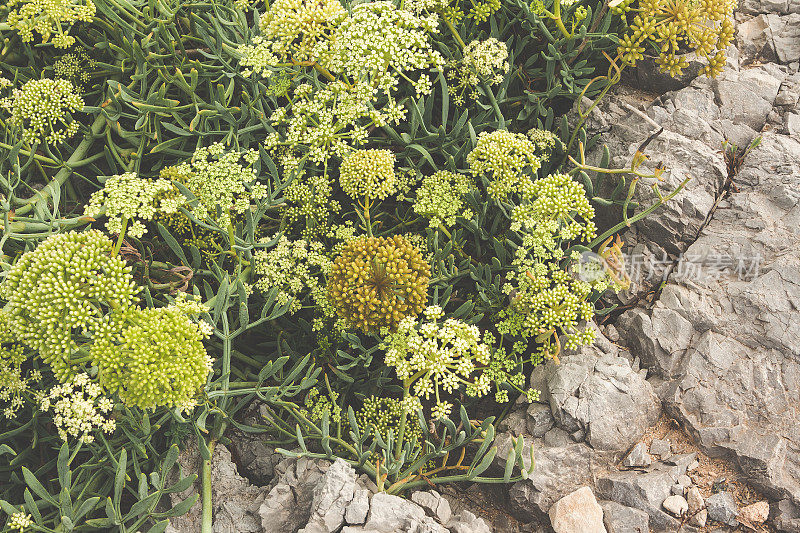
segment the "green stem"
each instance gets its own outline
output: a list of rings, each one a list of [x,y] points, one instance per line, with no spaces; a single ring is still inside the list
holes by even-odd
[[[554,9],[553,18],[557,26],[564,36],[568,39],[572,37],[572,34],[566,30],[561,17],[561,0],[555,0],[554,5]]]
[[[116,242],[112,251],[112,257],[117,256],[118,254],[125,236],[126,231],[129,219],[127,217],[123,217],[122,222],[122,227]]]
[[[451,21],[445,18],[445,23],[448,28],[454,37],[461,47],[462,49],[466,47],[465,43],[458,33]]]
[[[95,137],[100,134],[101,129],[106,123],[106,117],[101,113],[96,117],[94,122],[91,127],[90,133],[85,136],[83,141],[78,145],[70,158],[64,163],[64,167],[54,176],[49,185],[39,191],[27,201],[25,205],[16,211],[17,216],[23,215],[34,209],[35,205],[48,200],[51,194],[53,187],[61,187],[72,173],[73,165],[83,160],[86,153],[94,143]]]
[[[399,458],[405,431],[406,421],[409,414],[404,411],[401,411],[401,416],[398,434],[396,438],[395,447],[395,457]],[[403,405],[404,409],[407,404],[407,400],[410,394],[409,389],[412,382],[411,380],[405,380],[404,384]]]
[[[213,517],[212,487],[211,464],[211,459],[203,461],[202,470],[202,514],[201,533],[212,533]],[[211,441],[208,445],[209,453],[212,459],[215,446],[215,441]]]

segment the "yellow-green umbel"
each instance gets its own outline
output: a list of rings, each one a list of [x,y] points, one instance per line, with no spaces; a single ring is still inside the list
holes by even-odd
[[[350,327],[359,328],[365,332],[377,331],[383,328],[394,330],[399,322],[407,316],[416,316],[421,312],[425,304],[431,269],[420,251],[402,236],[397,235],[392,237],[362,237],[349,242],[334,262],[328,284],[328,296],[339,316]]]

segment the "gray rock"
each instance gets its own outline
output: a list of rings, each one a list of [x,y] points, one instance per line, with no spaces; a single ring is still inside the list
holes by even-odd
[[[712,495],[705,500],[706,508],[709,518],[727,525],[734,526],[738,525],[736,518],[738,514],[738,507],[732,495],[726,491],[722,491]]]
[[[447,525],[447,526],[451,533],[492,533],[492,530],[489,524],[482,518],[476,516],[468,510],[463,510],[459,515],[453,518]]]
[[[788,134],[792,136],[800,137],[800,114],[796,113],[787,113],[784,118],[785,122],[785,127]]]
[[[550,509],[548,514],[555,533],[607,533],[603,522],[603,511],[590,487],[585,486],[559,499]]]
[[[635,309],[622,314],[619,328],[633,354],[639,356],[643,364],[667,380],[659,392],[667,413],[681,423],[705,452],[713,456],[732,455],[749,481],[771,498],[800,500],[800,303],[800,258],[789,250],[800,249],[800,142],[783,135],[766,131],[759,147],[749,154],[735,180],[741,191],[723,201],[701,235],[687,250],[686,255],[705,259],[705,275],[669,281],[651,310]],[[717,272],[712,269],[717,258],[723,266]]]
[[[314,489],[313,493],[309,521],[301,533],[331,533],[338,530],[344,524],[346,509],[353,499],[356,491],[356,471],[343,459],[339,458],[330,466]]]
[[[663,460],[668,459],[671,455],[671,442],[667,439],[653,439],[650,446],[650,454],[658,456]]]
[[[773,517],[772,522],[779,531],[789,533],[800,533],[800,505],[797,505],[787,498],[777,503],[772,510]]]
[[[612,500],[624,505],[646,511],[650,517],[650,527],[657,530],[677,530],[679,522],[662,510],[662,504],[670,495],[670,488],[676,482],[677,478],[685,472],[685,468],[660,464],[655,464],[649,472],[626,471],[618,472],[611,471],[597,477],[597,492],[604,499]]]
[[[683,496],[685,493],[685,487],[679,484],[676,484],[672,486],[670,490],[671,494],[676,495]]]
[[[403,531],[410,531],[430,533],[449,533],[445,528],[426,515],[421,507],[410,501],[397,496],[382,493],[378,493],[372,496],[369,513],[363,530],[373,530],[383,533],[393,533]]]
[[[271,489],[258,510],[263,529],[267,531],[296,531],[307,524],[310,516],[315,489],[330,465],[327,461],[302,457],[297,459],[288,458],[275,466],[276,476],[271,485]]]
[[[603,516],[604,524],[608,533],[650,533],[649,516],[646,512],[611,501],[599,501],[603,511]]]
[[[647,428],[655,423],[660,413],[660,403],[650,384],[631,368],[630,361],[620,356],[617,348],[598,333],[598,338],[605,342],[602,347],[598,344],[584,347],[580,352],[563,356],[559,365],[548,365],[545,377],[551,410],[558,426],[569,433],[585,432],[586,440],[596,450],[619,452],[626,450],[642,436]]]
[[[556,427],[546,432],[543,438],[544,445],[548,447],[563,448],[569,444],[569,434],[565,430]]]
[[[366,520],[369,509],[370,497],[370,490],[359,488],[355,491],[353,499],[348,505],[345,511],[345,520],[348,524],[355,525],[363,524]]]
[[[527,409],[527,432],[534,437],[539,438],[543,437],[553,426],[555,422],[550,409],[549,405],[538,403],[531,403]]]
[[[796,61],[800,58],[800,14],[791,14],[783,17],[773,14],[767,16],[769,21],[770,28],[772,35],[772,45],[779,62],[786,64]]]
[[[688,504],[685,498],[679,495],[671,495],[665,499],[662,505],[669,513],[676,517],[682,517],[688,510]]]
[[[412,493],[411,500],[421,506],[431,516],[443,524],[447,524],[450,520],[452,516],[452,512],[449,502],[433,489],[429,491],[419,491]]]
[[[526,439],[523,456],[528,457],[529,446],[533,446],[535,463],[535,468],[526,480],[519,481],[510,488],[509,495],[513,509],[527,519],[545,516],[554,502],[565,495],[592,481],[593,473],[602,464],[607,464],[609,457],[601,452],[596,451],[583,443],[568,443],[564,446],[554,447],[542,446],[540,439],[530,442]],[[512,444],[510,434],[501,434],[496,438],[497,452],[495,461],[501,472],[504,467],[506,455]]]
[[[652,464],[652,459],[650,455],[647,451],[647,446],[641,442],[636,444],[629,454],[623,461],[623,465],[629,467],[644,467]]]

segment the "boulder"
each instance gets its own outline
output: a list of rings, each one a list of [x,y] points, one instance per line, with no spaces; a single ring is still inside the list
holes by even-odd
[[[650,533],[649,516],[646,512],[611,501],[599,501],[603,511],[603,516],[604,524],[608,533]]]

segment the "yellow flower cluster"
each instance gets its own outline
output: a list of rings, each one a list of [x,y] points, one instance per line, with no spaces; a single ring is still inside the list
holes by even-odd
[[[38,33],[44,43],[51,41],[56,48],[67,48],[75,43],[75,38],[67,34],[63,26],[67,24],[67,32],[72,24],[80,21],[89,22],[93,19],[96,10],[95,6],[91,0],[10,0],[9,5],[12,9],[8,16],[8,23],[12,29],[16,29],[24,42],[31,42],[34,38],[34,33]]]
[[[523,134],[510,132],[503,130],[499,130],[491,132],[483,132],[479,134],[475,148],[467,155],[467,161],[473,173],[477,175],[485,175],[491,179],[487,189],[488,194],[494,198],[501,199],[513,193],[518,193],[525,197],[530,195],[533,182],[531,174],[536,172],[540,167],[541,163],[536,154],[536,145]]]
[[[64,79],[55,79],[44,78],[27,82],[20,88],[14,89],[10,97],[0,99],[0,106],[12,114],[7,123],[21,132],[22,139],[29,143],[44,141],[51,144],[56,144],[62,142],[76,134],[80,124],[72,117],[71,113],[82,110],[84,106],[84,102],[80,95],[76,92],[72,83]]]
[[[618,52],[623,60],[632,65],[644,57],[647,42],[655,44],[658,55],[656,61],[662,71],[678,77],[688,65],[685,53],[692,52],[698,57],[703,58],[708,62],[701,73],[713,77],[723,70],[726,60],[725,50],[733,38],[734,30],[732,15],[737,5],[736,0],[639,0],[638,8],[630,8],[631,0],[614,0],[608,6],[620,13],[631,10],[636,13],[626,35],[622,37]]]
[[[421,312],[427,298],[427,290],[430,277],[430,268],[420,251],[403,237],[396,235],[392,237],[362,237],[348,242],[334,262],[328,284],[328,299],[335,306],[337,313],[347,326],[359,328],[365,332],[375,332],[385,328],[393,331],[402,319],[408,316],[415,316]]]

